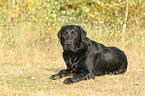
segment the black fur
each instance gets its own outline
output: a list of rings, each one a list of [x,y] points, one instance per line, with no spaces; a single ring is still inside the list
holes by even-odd
[[[63,82],[66,84],[74,83],[79,81],[88,79],[93,78],[94,80],[96,75],[97,76],[108,74],[116,74],[124,73],[127,69],[127,59],[125,53],[119,49],[115,47],[107,47],[97,42],[93,41],[86,37],[86,33],[82,27],[80,26],[70,25],[66,25],[68,26],[63,26],[59,32],[58,31],[58,36],[59,38],[64,51],[63,53],[63,57],[66,63],[68,69],[62,70],[57,74],[51,76],[51,79],[55,80],[67,76],[71,75],[74,77],[70,78],[68,78]]]

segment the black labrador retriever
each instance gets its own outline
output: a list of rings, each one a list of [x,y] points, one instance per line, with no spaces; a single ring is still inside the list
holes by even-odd
[[[68,26],[63,26],[58,33],[58,36],[59,38],[64,51],[63,53],[63,57],[66,63],[67,67],[67,69],[61,70],[58,74],[54,75],[53,75],[49,78],[55,80],[67,76],[74,76],[71,78],[67,78],[64,82],[65,84],[69,84],[77,82],[83,80],[92,79],[90,78],[95,79],[95,76],[98,76],[108,74],[116,74],[124,73],[127,69],[127,58],[124,52],[119,49],[115,47],[107,47],[97,42],[93,41],[86,37],[86,33],[82,27],[80,26],[70,25],[66,25]]]

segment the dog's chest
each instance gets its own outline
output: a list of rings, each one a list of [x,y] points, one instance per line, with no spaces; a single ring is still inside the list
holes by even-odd
[[[85,56],[79,55],[81,56],[76,55],[78,56],[74,55],[72,55],[71,58],[68,58],[69,64],[68,66],[71,70],[76,72],[79,68],[80,70],[80,66],[81,67],[83,63],[81,63],[85,61],[84,58],[85,60]]]
[[[73,56],[69,57],[68,58],[68,65],[67,65],[69,68],[70,69],[73,71],[76,71],[77,69],[78,64],[77,59],[79,58],[76,58]]]

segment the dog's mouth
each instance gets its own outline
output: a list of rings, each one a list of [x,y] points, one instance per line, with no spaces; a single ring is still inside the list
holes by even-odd
[[[73,51],[73,50],[72,46],[65,46],[65,50],[68,51]]]
[[[64,50],[69,51],[73,51],[73,46],[72,41],[69,40],[65,42],[64,45]]]

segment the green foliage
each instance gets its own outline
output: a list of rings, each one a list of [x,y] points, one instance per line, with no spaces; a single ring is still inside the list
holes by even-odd
[[[119,34],[121,38],[121,36],[125,17],[127,2],[126,0],[88,0],[90,1],[82,0],[1,0],[0,3],[0,34],[1,38],[3,37],[7,37],[8,42],[11,42],[13,46],[14,43],[12,38],[14,38],[12,30],[14,31],[16,26],[20,23],[24,22],[35,29],[36,30],[41,30],[40,32],[40,36],[42,36],[42,40],[47,43],[50,39],[50,38],[54,39],[55,38],[54,33],[56,33],[56,29],[58,30],[62,26],[66,24],[79,24],[83,26],[84,27],[88,25],[86,24],[91,24],[96,30],[103,29],[103,31],[107,32],[108,38],[111,39],[116,38]],[[129,2],[127,28],[131,28],[134,24],[144,27],[145,15],[145,2],[142,1],[144,0],[131,0]],[[8,32],[4,32],[7,28]],[[20,32],[21,33],[16,33],[18,34],[22,33]]]

